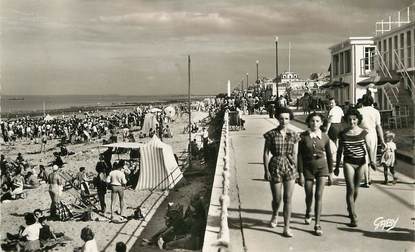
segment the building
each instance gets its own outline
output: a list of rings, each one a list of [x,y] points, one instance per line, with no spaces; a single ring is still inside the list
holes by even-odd
[[[373,40],[376,46],[376,50],[365,56],[361,61],[367,63],[362,66],[361,75],[367,77],[374,76],[378,82],[374,81],[374,85],[382,86],[382,78],[396,79],[400,80],[394,85],[383,85],[380,92],[377,92],[376,99],[381,109],[388,110],[394,110],[397,108],[408,108],[413,116],[415,92],[414,84],[415,78],[415,2],[414,4],[397,12],[394,16],[389,16],[388,21],[380,21],[376,23],[376,35]]]
[[[415,2],[414,4],[400,11],[394,17],[390,16],[387,21],[381,21],[376,23],[376,35],[373,37],[351,37],[342,42],[330,47],[331,55],[331,82],[323,87],[327,89],[331,96],[335,97],[341,105],[348,101],[352,104],[356,104],[359,98],[361,98],[369,89],[374,97],[380,111],[392,111],[392,114],[397,115],[404,112],[408,118],[413,118],[413,110],[415,102],[415,88],[414,84],[415,76]]]
[[[368,77],[360,74],[363,62],[360,60],[375,50],[375,46],[373,37],[349,37],[349,38],[341,42],[330,47],[331,59],[331,82],[323,86],[331,96],[335,98],[339,104],[345,104],[346,101],[352,104],[356,104],[359,98],[361,98],[366,92],[366,88],[356,84]]]

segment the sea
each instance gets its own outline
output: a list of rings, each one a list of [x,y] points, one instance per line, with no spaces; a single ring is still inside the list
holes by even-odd
[[[151,103],[177,101],[182,101],[186,100],[187,96],[183,95],[155,96],[132,96],[110,95],[57,95],[45,96],[25,95],[21,96],[1,95],[0,100],[1,105],[0,110],[1,114],[9,114],[27,112],[36,112],[56,110],[61,109],[78,108],[95,106],[99,107],[125,105],[130,105],[146,103]]]

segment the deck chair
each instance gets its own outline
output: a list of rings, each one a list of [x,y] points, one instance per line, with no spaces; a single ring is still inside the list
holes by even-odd
[[[77,188],[77,187],[74,182],[75,182],[75,177],[68,173],[63,171],[60,171],[59,173],[62,178],[64,179],[65,183],[63,187],[64,192],[65,191],[68,190],[72,188]]]
[[[80,185],[80,193],[82,202],[87,206],[93,207],[93,208],[98,210],[97,203],[98,203],[97,194],[98,193],[92,193],[89,187],[88,182],[82,182]]]

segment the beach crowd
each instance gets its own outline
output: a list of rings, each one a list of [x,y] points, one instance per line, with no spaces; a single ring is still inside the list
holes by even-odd
[[[111,163],[111,155],[117,151],[110,148],[100,154],[95,168],[96,174],[86,173],[85,167],[80,167],[78,173],[74,176],[69,173],[65,172],[65,157],[75,154],[70,146],[74,144],[100,141],[104,144],[119,142],[135,142],[133,131],[139,129],[138,137],[151,137],[156,134],[160,138],[173,136],[171,129],[171,124],[177,117],[181,117],[188,113],[188,108],[186,104],[178,104],[174,106],[162,107],[142,106],[130,111],[107,113],[92,112],[76,113],[70,116],[53,117],[49,116],[40,118],[28,117],[1,121],[2,138],[4,146],[12,146],[17,143],[23,142],[30,143],[36,150],[28,154],[45,153],[58,147],[59,151],[54,151],[54,158],[46,164],[34,164],[21,153],[14,158],[1,155],[1,202],[26,198],[28,190],[38,188],[43,184],[47,184],[51,202],[50,208],[37,217],[35,212],[25,214],[26,227],[21,227],[16,235],[9,234],[9,241],[15,241],[14,245],[22,248],[26,251],[35,251],[46,244],[42,239],[47,237],[39,235],[45,223],[44,216],[49,220],[64,221],[76,218],[62,198],[62,192],[67,185],[79,191],[80,206],[86,206],[95,203],[91,201],[91,189],[96,188],[98,203],[97,212],[105,213],[107,206],[105,199],[106,191],[111,190],[110,220],[121,222],[128,220],[124,213],[124,188],[132,183],[130,175],[137,172],[140,168],[133,165],[138,163],[120,160]],[[92,229],[81,231],[81,237],[85,242],[83,251],[97,251]],[[218,108],[214,99],[209,101],[192,103],[192,110],[203,111],[214,113]],[[192,124],[193,132],[204,131],[199,134],[207,139],[207,130],[196,123]],[[113,208],[117,196],[120,204],[119,218],[115,220]],[[130,152],[131,160],[137,161],[137,157]],[[151,115],[151,122],[146,122],[146,118]],[[52,146],[51,141],[58,142],[57,146]],[[47,241],[50,237],[56,241],[56,236],[49,235]],[[199,151],[197,147],[192,147],[194,152]],[[85,215],[78,216],[85,221]],[[96,248],[91,250],[84,250],[88,247]],[[142,131],[147,126],[147,132]]]

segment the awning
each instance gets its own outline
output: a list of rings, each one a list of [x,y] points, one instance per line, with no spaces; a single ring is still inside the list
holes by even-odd
[[[336,81],[331,82],[321,85],[320,88],[324,89],[328,88],[332,88],[341,87],[349,86],[350,84],[346,82],[341,82],[336,80]]]
[[[357,83],[358,85],[363,86],[368,86],[368,85],[373,83],[376,86],[381,86],[388,83],[394,85],[400,82],[401,77],[394,71],[390,71],[391,77],[389,76],[385,76],[382,74],[378,74],[370,77]]]
[[[118,142],[120,143],[115,143],[103,145],[105,147],[119,148],[132,149],[138,149],[145,144],[134,142]]]

